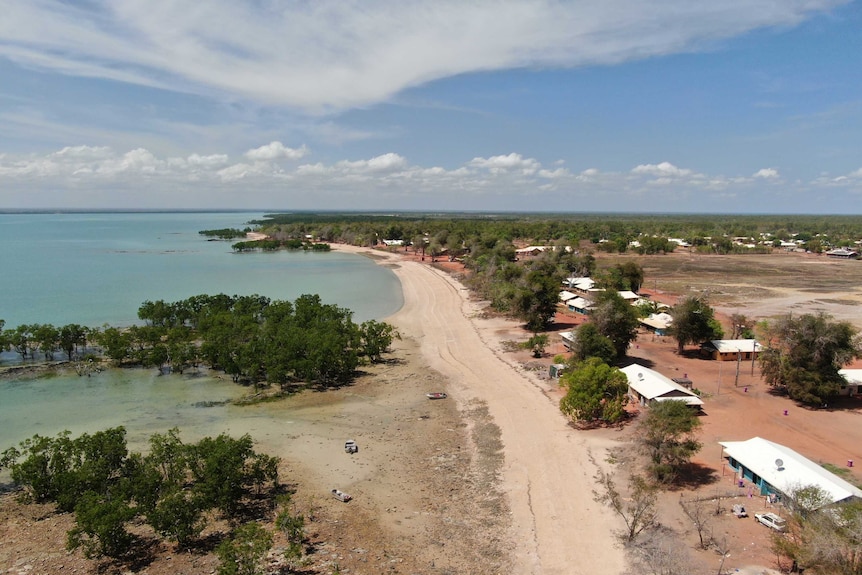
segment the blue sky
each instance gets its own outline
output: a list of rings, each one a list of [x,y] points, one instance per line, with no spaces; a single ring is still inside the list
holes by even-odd
[[[0,208],[307,209],[801,213],[862,213],[862,9],[858,0],[767,0],[415,1],[354,1],[212,0],[196,3],[162,0],[0,0]]]

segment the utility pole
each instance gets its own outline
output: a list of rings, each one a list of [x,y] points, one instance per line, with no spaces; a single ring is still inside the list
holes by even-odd
[[[739,376],[740,372],[741,356],[741,350],[738,350],[737,355],[737,360],[736,371],[734,387],[737,387],[738,385]]]

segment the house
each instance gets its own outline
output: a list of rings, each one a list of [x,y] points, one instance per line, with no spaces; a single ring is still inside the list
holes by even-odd
[[[560,332],[560,336],[562,340],[563,344],[566,348],[566,349],[571,350],[576,340],[576,333],[573,331],[563,331],[565,332]]]
[[[839,395],[849,396],[862,395],[862,369],[840,369],[839,373],[846,381],[846,385],[842,385]]]
[[[723,455],[729,465],[737,474],[740,480],[748,480],[758,487],[761,495],[773,495],[786,496],[803,487],[816,486],[826,494],[828,499],[827,505],[862,499],[862,490],[849,483],[788,447],[759,437],[755,437],[745,441],[723,441],[718,443],[723,447]]]
[[[569,289],[573,289],[578,292],[584,294],[595,288],[595,281],[588,277],[569,277],[564,283]]]
[[[621,369],[628,379],[630,397],[635,401],[644,406],[654,402],[671,401],[681,401],[694,408],[700,409],[704,402],[693,392],[663,375],[639,364],[634,363]]]
[[[859,258],[859,254],[857,251],[846,248],[837,248],[824,252],[829,257],[843,259],[855,259]]]
[[[639,295],[629,290],[618,291],[618,293],[626,302],[634,304],[636,302],[641,299]]]
[[[540,254],[548,248],[545,246],[529,246],[515,250],[516,256],[536,256]]]
[[[640,318],[639,321],[647,330],[661,336],[667,335],[668,330],[673,322],[673,319],[671,315],[665,312],[655,314],[651,314],[646,318]]]
[[[758,354],[762,351],[762,346],[753,339],[738,339],[734,340],[713,340],[701,346],[702,352],[716,360],[723,361],[733,361],[746,360],[750,361],[756,358]]]
[[[568,310],[585,315],[589,313],[593,306],[592,302],[582,297],[577,297],[575,298],[569,299],[566,303]]]

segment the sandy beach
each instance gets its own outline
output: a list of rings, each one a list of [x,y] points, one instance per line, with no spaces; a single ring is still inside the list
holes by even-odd
[[[447,379],[448,392],[463,412],[476,401],[486,404],[492,421],[500,430],[503,449],[502,489],[511,512],[508,538],[513,550],[512,573],[525,574],[607,574],[620,573],[624,567],[624,557],[611,532],[619,526],[613,516],[593,500],[595,462],[603,462],[612,441],[582,434],[568,426],[555,401],[536,380],[505,360],[501,352],[501,342],[518,332],[516,322],[498,319],[482,319],[478,305],[470,301],[466,289],[448,274],[425,264],[384,255],[403,285],[405,306],[389,320],[405,335],[416,339],[424,361]]]

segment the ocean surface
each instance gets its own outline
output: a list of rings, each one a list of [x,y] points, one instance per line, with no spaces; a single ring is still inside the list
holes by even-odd
[[[385,318],[398,310],[404,302],[399,282],[392,271],[365,257],[333,251],[328,253],[290,252],[236,254],[230,249],[231,242],[209,240],[197,232],[204,229],[245,228],[248,221],[261,218],[263,213],[135,213],[44,213],[0,214],[0,318],[6,321],[5,329],[35,323],[127,326],[138,322],[137,309],[144,300],[175,301],[199,294],[262,295],[275,300],[293,300],[303,294],[318,293],[323,301],[351,309],[355,322]],[[0,380],[0,451],[36,434],[52,436],[67,429],[75,434],[125,424],[132,444],[156,432],[178,426],[194,437],[219,433],[237,418],[254,417],[255,411],[221,404],[245,391],[228,380],[191,374],[159,376],[155,370],[108,370],[85,377],[74,375]],[[3,354],[3,364],[17,362],[15,354]]]

